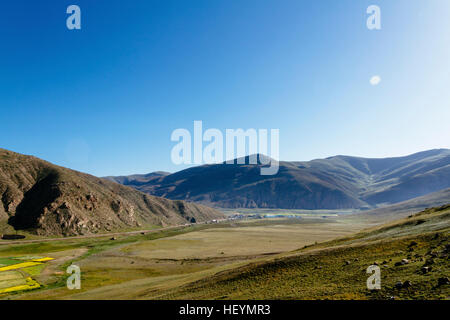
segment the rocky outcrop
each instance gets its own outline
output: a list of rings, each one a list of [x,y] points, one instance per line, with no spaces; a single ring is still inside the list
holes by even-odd
[[[106,180],[50,164],[34,157],[26,156],[0,149],[0,223],[8,223],[17,230],[28,230],[39,235],[78,235],[148,227],[184,224],[193,220],[200,221],[206,221],[223,217],[222,213],[209,207],[181,201],[173,201],[148,195],[131,188]]]

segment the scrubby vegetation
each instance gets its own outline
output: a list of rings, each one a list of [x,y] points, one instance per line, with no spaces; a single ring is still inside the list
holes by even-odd
[[[448,205],[440,208],[429,209],[401,221],[360,233],[355,236],[307,247],[285,257],[271,261],[253,264],[220,274],[174,290],[159,297],[173,299],[444,299],[449,298],[450,288],[447,282],[450,271],[449,264],[449,251],[450,209]],[[381,269],[381,290],[367,290],[366,281],[369,276],[366,272],[367,267],[376,263]]]
[[[449,267],[448,261],[450,221],[450,206],[444,206],[439,208],[432,208],[391,223],[357,232],[367,223],[358,225],[356,219],[308,219],[276,220],[269,219],[194,226],[145,234],[126,235],[113,238],[78,239],[38,244],[29,244],[0,247],[0,258],[44,252],[55,258],[38,281],[43,284],[41,289],[29,293],[7,296],[11,298],[34,299],[264,299],[448,299],[450,294],[448,285]],[[79,292],[65,289],[65,268],[73,261],[82,268],[82,288]],[[367,267],[376,263],[381,268],[381,290],[367,290]]]

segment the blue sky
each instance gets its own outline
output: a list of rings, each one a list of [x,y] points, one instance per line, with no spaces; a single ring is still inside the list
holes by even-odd
[[[135,1],[74,0],[34,1],[15,0],[3,3],[0,15],[0,147],[40,157],[53,163],[100,176],[150,172],[157,170],[176,171],[184,168],[171,163],[170,152],[175,143],[170,141],[171,132],[178,128],[193,129],[193,120],[202,120],[204,128],[275,128],[280,129],[280,159],[285,160],[307,160],[341,154],[374,157],[397,156],[433,148],[450,148],[450,2],[446,0],[389,0],[329,0],[249,0]],[[381,7],[382,30],[372,32],[366,28],[366,8],[373,3]],[[66,8],[72,4],[80,5],[82,15],[82,30],[66,29]],[[373,87],[368,80],[378,74],[382,79],[379,85]]]

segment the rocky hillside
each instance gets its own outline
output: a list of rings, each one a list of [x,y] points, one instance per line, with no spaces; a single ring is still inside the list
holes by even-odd
[[[345,156],[338,156],[304,162],[293,162],[281,161],[278,173],[272,176],[260,176],[260,165],[238,164],[219,164],[194,167],[171,174],[149,174],[145,181],[140,175],[138,180],[133,175],[127,178],[119,177],[116,181],[153,195],[174,199],[190,200],[219,207],[234,208],[244,207],[249,208],[324,209],[363,208],[371,208],[381,205],[392,204],[418,197],[450,187],[450,150],[446,149],[426,151],[403,157],[375,159]]]
[[[170,175],[170,172],[159,171],[146,174],[138,174],[127,176],[108,176],[103,178],[117,183],[119,183],[125,185],[133,184],[134,185],[143,185],[147,184],[151,181],[159,178],[165,176]]]
[[[173,201],[148,195],[131,188],[103,179],[54,165],[34,157],[18,154],[0,148],[0,225],[4,230],[8,225],[18,230],[27,230],[40,235],[76,235],[158,226],[174,225],[211,220],[223,217],[222,213],[204,206],[182,201]]]
[[[364,211],[363,213],[355,213],[354,215],[363,218],[367,221],[371,221],[378,222],[391,220],[409,216],[412,213],[436,206],[441,206],[450,203],[450,188],[431,193],[424,196],[418,197],[388,206],[384,206],[376,209]],[[348,217],[354,216],[352,215]]]

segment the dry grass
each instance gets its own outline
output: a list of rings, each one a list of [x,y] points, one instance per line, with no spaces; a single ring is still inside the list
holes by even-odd
[[[215,274],[243,266],[251,262],[262,261],[278,253],[293,250],[308,244],[332,239],[353,233],[361,228],[363,224],[351,224],[328,221],[319,223],[315,220],[298,221],[274,220],[269,223],[257,221],[248,223],[211,228],[154,240],[141,240],[130,243],[122,243],[84,257],[76,262],[82,269],[82,291],[70,291],[61,287],[53,287],[21,296],[28,299],[141,299],[159,295],[167,291],[211,276]],[[64,255],[64,251],[58,253]]]
[[[189,233],[166,239],[161,239],[148,243],[139,243],[121,248],[122,252],[146,258],[157,259],[200,259],[269,254],[278,253],[297,249],[303,246],[332,239],[341,236],[350,234],[356,230],[356,225],[351,228],[347,225],[336,223],[327,224],[325,229],[323,224],[312,223],[299,225],[278,225],[251,227],[253,226],[222,229],[212,229]]]
[[[437,287],[438,278],[448,274],[448,257],[444,252],[448,243],[449,209],[422,214],[382,226],[360,231],[365,226],[371,226],[354,218],[333,221],[326,219],[319,221],[315,219],[287,220],[268,220],[210,226],[179,234],[167,233],[166,237],[155,239],[144,236],[123,237],[115,241],[93,240],[73,241],[71,251],[65,247],[53,253],[56,258],[42,274],[48,273],[47,288],[11,297],[25,299],[383,299],[393,296],[402,299],[435,299],[449,297],[448,287]],[[74,260],[82,269],[82,290],[68,291],[64,285],[64,277],[54,275],[59,265],[61,270]],[[381,264],[383,289],[379,292],[369,292],[366,287],[366,268],[376,260]],[[434,251],[440,255],[435,259],[432,272],[425,274],[420,273],[421,267]],[[409,280],[414,284],[411,289],[400,291],[394,288],[395,282]],[[406,257],[412,262],[406,266],[396,267],[395,263]],[[86,250],[74,256],[74,250]],[[25,246],[19,250],[27,251]]]

